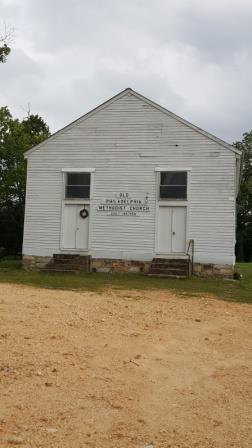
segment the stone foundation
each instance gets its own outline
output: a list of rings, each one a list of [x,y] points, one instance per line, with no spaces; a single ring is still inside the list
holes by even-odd
[[[122,273],[148,273],[152,261],[140,261],[116,259],[104,259],[100,258],[94,259],[91,258],[91,262],[90,271],[93,272]],[[234,267],[230,265],[209,264],[203,263],[194,263],[193,270],[193,275],[201,277],[213,277],[229,279],[233,279]],[[22,263],[23,267],[26,271],[39,271],[47,267],[48,263],[54,258],[50,256],[32,256],[24,255]]]
[[[52,257],[50,256],[33,256],[23,255],[22,260],[22,266],[24,270],[29,271],[39,271],[44,268],[46,268],[47,264],[52,260]]]
[[[150,268],[151,262],[145,261],[124,260],[120,259],[91,259],[91,272],[101,272],[128,273],[132,272],[139,273],[148,273]],[[230,265],[208,264],[200,263],[195,263],[193,269],[193,275],[201,277],[215,277],[229,279],[233,279],[234,267]]]
[[[234,266],[230,265],[211,264],[201,263],[194,263],[193,270],[193,274],[196,276],[208,278],[206,277],[214,277],[228,279],[233,279],[234,270]]]
[[[126,260],[118,259],[91,259],[90,271],[93,272],[123,273],[141,273],[139,272],[147,273],[149,269],[151,262],[145,261]],[[49,263],[54,257],[48,256],[30,256],[24,255],[22,260],[22,264],[23,268],[27,271],[39,271],[47,267]]]
[[[111,259],[98,259],[91,259],[91,272],[97,272],[120,273],[147,273],[149,270],[152,261],[137,261],[133,260]]]

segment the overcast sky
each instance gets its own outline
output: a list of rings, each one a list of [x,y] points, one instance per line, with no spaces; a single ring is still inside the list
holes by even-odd
[[[125,88],[130,87],[204,129],[229,142],[241,139],[242,133],[252,129],[252,0],[0,0],[0,20],[15,28],[15,36],[8,62],[0,65],[0,106],[8,105],[13,115],[21,118],[26,115],[27,103],[31,103],[31,113],[41,115],[50,126],[51,131],[55,131],[82,115]]]

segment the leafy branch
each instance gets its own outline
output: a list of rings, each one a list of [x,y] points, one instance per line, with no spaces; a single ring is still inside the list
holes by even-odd
[[[10,27],[4,23],[4,28],[2,32],[0,32],[0,63],[6,63],[8,55],[10,54],[11,50],[10,45],[13,40],[14,36],[14,28]]]

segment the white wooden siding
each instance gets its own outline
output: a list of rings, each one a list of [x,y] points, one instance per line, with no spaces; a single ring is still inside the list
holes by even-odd
[[[234,263],[235,217],[235,201],[229,198],[235,198],[235,173],[236,162],[234,153],[129,93],[126,94],[91,116],[50,140],[40,148],[32,152],[29,156],[23,253],[27,255],[49,255],[60,252],[61,211],[62,203],[62,167],[94,167],[91,204],[92,218],[89,243],[93,257],[144,259],[150,259],[155,255],[156,209],[157,192],[155,168],[164,166],[179,169],[188,166],[192,168],[190,177],[189,212],[188,220],[189,226],[187,236],[195,240],[195,261],[203,262]],[[151,213],[137,217],[107,216],[96,210],[101,200],[111,197],[120,192],[128,192],[134,197],[143,197],[149,192]]]

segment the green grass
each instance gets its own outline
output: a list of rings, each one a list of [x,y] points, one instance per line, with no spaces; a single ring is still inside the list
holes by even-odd
[[[6,259],[0,261],[0,282],[5,282],[42,287],[49,288],[78,290],[101,291],[109,287],[116,289],[135,289],[148,290],[152,289],[165,290],[171,290],[182,296],[197,296],[205,293],[212,294],[224,300],[240,302],[252,303],[252,263],[241,263],[237,264],[237,269],[243,276],[242,280],[231,281],[218,279],[205,279],[193,277],[188,280],[183,280],[159,278],[147,277],[141,274],[110,274],[102,273],[75,275],[73,274],[51,274],[30,272],[26,272],[21,269],[21,260]]]

